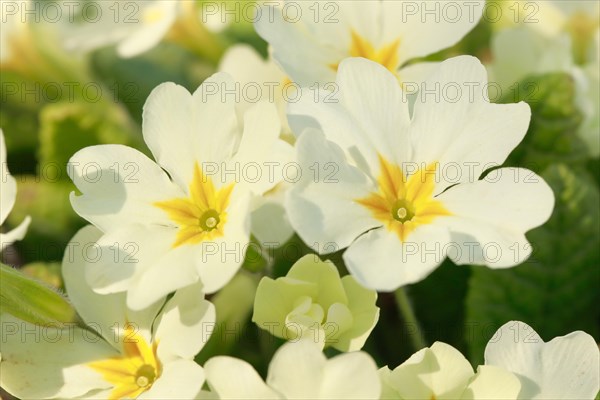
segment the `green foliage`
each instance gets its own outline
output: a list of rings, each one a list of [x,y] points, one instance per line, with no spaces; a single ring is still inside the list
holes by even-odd
[[[588,153],[585,145],[576,132],[582,120],[582,116],[575,103],[575,85],[571,76],[564,73],[553,73],[541,75],[530,76],[510,87],[509,91],[501,98],[500,103],[510,103],[525,101],[531,106],[532,117],[529,129],[523,141],[513,152],[509,158],[508,164],[526,167],[539,173],[552,163],[581,164],[587,160]]]
[[[62,259],[64,249],[72,235],[85,223],[73,210],[70,204],[69,195],[74,188],[72,183],[56,179],[55,170],[42,171],[39,176],[21,176],[16,178],[18,183],[17,200],[13,209],[7,218],[10,226],[17,226],[28,214],[32,219],[25,239],[16,244],[20,250],[20,255],[27,261],[57,261]]]
[[[77,317],[76,311],[64,296],[56,290],[29,277],[10,267],[0,263],[0,310],[30,323],[43,326],[62,326],[63,324],[76,322]]]
[[[598,206],[600,200],[598,188],[584,171],[575,170],[563,165],[550,166],[543,176],[555,192],[556,204],[552,217],[546,224],[530,232],[528,237],[533,247],[533,255],[527,262],[514,268],[505,270],[494,270],[475,266],[469,284],[469,291],[466,302],[469,325],[473,328],[472,335],[467,338],[472,361],[481,363],[485,345],[498,327],[510,320],[521,320],[534,327],[545,340],[577,330],[583,330],[598,338],[598,325],[600,294],[597,289],[600,278],[600,210]]]
[[[464,352],[465,348],[464,337],[464,301],[466,296],[470,271],[467,267],[454,265],[450,260],[447,260],[426,279],[410,287],[410,294],[414,301],[414,308],[427,342],[430,344],[436,341],[442,341],[451,345]]]
[[[95,74],[104,82],[112,101],[121,103],[138,123],[141,123],[144,102],[155,87],[165,82],[174,82],[193,92],[206,77],[215,72],[213,67],[200,61],[191,54],[180,47],[170,43],[163,43],[150,51],[134,58],[126,59],[119,57],[114,49],[108,48],[99,51],[93,56],[92,63]]]
[[[45,106],[41,113],[40,120],[41,127],[40,134],[40,145],[38,155],[40,173],[44,174],[44,170],[57,170],[58,180],[70,181],[67,172],[67,163],[74,153],[84,147],[107,143],[133,145],[140,140],[132,131],[127,120],[121,113],[118,107],[105,107],[103,103],[96,108],[84,103],[69,103],[65,102]]]

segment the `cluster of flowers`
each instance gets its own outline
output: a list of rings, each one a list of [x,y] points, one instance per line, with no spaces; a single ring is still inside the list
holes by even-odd
[[[61,265],[67,292],[82,321],[76,328],[44,327],[42,340],[31,340],[38,327],[6,314],[0,315],[3,328],[0,385],[10,393],[23,398],[327,398],[472,399],[593,398],[598,392],[598,349],[592,337],[579,331],[546,343],[525,323],[510,322],[500,328],[485,350],[485,363],[475,371],[459,351],[441,342],[421,350],[394,370],[379,368],[368,354],[360,351],[378,319],[377,291],[389,291],[422,280],[448,257],[455,263],[504,268],[521,264],[532,252],[524,233],[546,222],[553,210],[554,195],[544,180],[531,171],[518,168],[499,168],[527,131],[531,114],[528,104],[492,104],[483,90],[488,82],[486,68],[474,57],[460,56],[435,64],[416,63],[404,68],[409,60],[430,54],[457,43],[478,21],[466,6],[461,21],[423,23],[417,18],[398,25],[406,16],[401,2],[378,2],[364,5],[341,1],[335,25],[306,20],[291,23],[274,7],[268,14],[275,18],[257,20],[255,29],[271,45],[273,61],[266,63],[244,46],[224,57],[220,71],[209,78],[192,94],[172,82],[157,86],[146,101],[143,114],[143,137],[155,160],[134,149],[117,144],[86,147],[71,157],[69,173],[80,193],[71,195],[72,208],[90,223],[73,238]],[[341,278],[335,265],[311,256],[300,259],[283,279],[263,278],[256,293],[253,321],[273,334],[289,341],[274,354],[265,383],[247,362],[228,357],[214,357],[202,367],[193,360],[211,334],[205,328],[216,321],[214,306],[204,297],[222,289],[240,269],[251,235],[265,243],[275,230],[281,244],[294,231],[321,255],[341,248],[350,275]],[[156,2],[139,32],[128,32],[118,49],[127,56],[152,46],[144,38],[160,39],[176,17],[176,2]],[[233,95],[239,82],[261,81],[295,82],[298,100],[286,105],[282,92],[273,101],[241,102]],[[290,161],[299,167],[300,175],[293,184],[265,171],[252,178],[234,173],[216,173],[215,166],[230,172],[247,165],[283,165]],[[408,95],[402,83],[411,81],[430,89],[456,87],[464,89],[459,96]],[[15,183],[3,175],[1,221],[14,204]],[[344,353],[328,360],[321,351],[329,345]],[[22,238],[28,221],[1,242]],[[92,244],[98,256],[91,258],[80,250]],[[128,179],[130,163],[137,165],[136,177]],[[449,164],[457,170],[454,176],[442,172]],[[328,251],[324,243],[337,244]]]

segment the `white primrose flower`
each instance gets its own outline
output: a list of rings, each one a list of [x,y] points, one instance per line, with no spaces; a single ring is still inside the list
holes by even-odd
[[[295,96],[295,87],[270,56],[266,61],[252,46],[245,44],[238,44],[229,48],[222,57],[219,66],[219,71],[227,73],[233,77],[240,85],[244,94],[238,108],[241,115],[258,100],[265,100],[275,103],[280,114],[282,121],[286,121],[286,96]],[[291,133],[288,125],[284,122],[283,133]],[[290,94],[283,94],[289,90]]]
[[[225,356],[219,356],[209,359],[204,366],[207,382],[212,393],[221,399],[376,399],[380,397],[381,385],[378,376],[376,364],[368,354],[363,352],[344,353],[328,360],[323,354],[320,346],[309,341],[302,340],[295,343],[289,342],[283,345],[274,355],[269,366],[266,384],[251,365],[242,360]]]
[[[117,53],[123,57],[133,57],[148,51],[159,43],[174,24],[178,15],[182,12],[184,2],[192,3],[191,0],[137,0],[125,2],[115,2],[101,1],[77,3],[73,11],[82,13],[82,17],[77,19],[75,23],[66,23],[62,26],[66,38],[64,42],[67,48],[89,51],[109,45],[117,44]],[[64,8],[71,10],[73,4],[68,8]]]
[[[7,162],[7,152],[4,135],[2,129],[0,129],[0,216],[0,227],[2,226],[14,206],[17,194],[17,184],[15,179],[9,172]],[[31,219],[28,215],[17,227],[10,231],[4,233],[0,233],[0,252],[14,242],[23,239],[25,235]]]
[[[478,0],[471,2],[447,2],[441,1],[415,2],[403,0],[371,1],[338,1],[306,2],[284,1],[282,7],[265,7],[255,23],[258,34],[269,43],[273,50],[273,57],[293,81],[303,86],[333,82],[340,62],[347,57],[364,57],[379,63],[397,75],[402,82],[420,82],[432,68],[428,64],[422,63],[401,69],[409,60],[428,55],[453,45],[461,39],[479,22],[484,6],[484,1]]]
[[[502,168],[490,173],[484,180],[479,177],[490,168],[501,165],[526,134],[531,112],[527,104],[490,104],[485,95],[487,81],[485,69],[475,57],[461,56],[444,61],[423,85],[427,90],[418,96],[411,116],[402,90],[393,75],[379,64],[358,57],[342,61],[337,78],[338,94],[334,99],[328,93],[317,102],[305,96],[298,102],[290,105],[288,116],[293,129],[301,135],[296,144],[299,163],[306,175],[288,194],[286,205],[293,226],[304,241],[322,254],[348,247],[343,257],[348,269],[362,285],[381,291],[391,291],[401,286],[421,280],[436,268],[447,256],[457,264],[482,264],[494,268],[512,267],[522,262],[532,253],[524,232],[545,223],[553,210],[554,196],[548,185],[531,171],[519,168]]]
[[[434,399],[439,400],[516,399],[521,387],[519,380],[515,375],[501,368],[490,366],[479,366],[476,374],[468,361],[458,350],[447,344],[440,342],[436,342],[429,348],[425,348],[412,355],[409,359],[392,371],[387,367],[380,368],[380,377],[382,381],[382,399],[420,399],[427,400]]]
[[[526,23],[501,30],[494,35],[491,45],[493,60],[488,67],[491,79],[499,85],[503,92],[508,93],[515,90],[514,84],[530,75],[554,72],[563,72],[572,76],[575,83],[575,93],[577,105],[584,115],[584,120],[579,128],[579,135],[585,141],[592,156],[598,156],[600,152],[600,29],[600,3],[593,1],[539,1],[529,3],[528,8],[540,10],[534,23]],[[516,88],[522,91],[530,90],[526,87]]]
[[[219,66],[219,70],[232,76],[239,85],[242,96],[237,108],[239,117],[260,100],[274,103],[277,108],[282,125],[281,137],[287,140],[294,140],[286,116],[286,96],[296,96],[297,90],[272,59],[264,60],[254,48],[245,44],[238,44],[229,48],[223,56]],[[291,185],[287,182],[281,182],[278,186],[261,197],[257,197],[253,203],[252,226],[252,233],[262,243],[273,243],[284,244],[293,236],[293,229],[290,224],[284,208],[283,201],[285,194]],[[279,156],[279,162],[285,163],[294,160],[294,149],[284,141],[279,141],[277,150],[273,153]]]
[[[26,19],[22,17],[22,10],[31,8],[30,0],[19,0],[3,3],[0,9],[0,30],[2,33],[0,36],[0,63],[6,63],[12,56],[14,52],[13,49],[20,36],[26,33]]]
[[[519,394],[519,399],[555,399],[592,400],[596,397],[600,389],[600,354],[598,346],[593,337],[582,331],[573,332],[565,336],[557,337],[545,344],[541,337],[528,325],[519,321],[511,321],[499,328],[487,345],[485,351],[485,364],[501,367],[514,373],[521,380],[522,388]]]
[[[11,394],[20,398],[153,399],[193,399],[198,395],[204,382],[204,370],[192,360],[208,338],[206,324],[215,324],[215,309],[204,297],[199,284],[178,291],[166,304],[159,302],[142,311],[131,310],[126,307],[124,294],[98,295],[87,286],[84,275],[84,262],[94,252],[94,242],[101,237],[101,232],[90,225],[77,232],[67,248],[63,261],[62,272],[69,297],[82,319],[82,325],[71,325],[61,329],[51,326],[36,326],[5,314],[0,315],[3,337],[0,370],[0,386]]]
[[[142,309],[177,289],[201,280],[206,293],[213,293],[225,285],[241,266],[249,242],[250,228],[250,203],[253,194],[260,195],[272,188],[282,176],[271,157],[279,145],[280,123],[274,105],[264,102],[258,103],[244,114],[243,128],[236,115],[234,90],[235,84],[227,74],[219,73],[207,79],[193,95],[182,87],[171,83],[162,84],[151,93],[144,107],[143,124],[144,139],[158,163],[133,148],[115,145],[92,146],[81,150],[72,157],[69,164],[70,175],[82,195],[71,194],[71,202],[76,212],[101,229],[106,234],[98,241],[103,250],[98,261],[87,264],[87,281],[97,293],[128,291],[127,303],[133,309]]]

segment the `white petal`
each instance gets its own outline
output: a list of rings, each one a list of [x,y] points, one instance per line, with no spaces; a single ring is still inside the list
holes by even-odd
[[[403,285],[417,282],[423,279],[433,271],[444,259],[446,255],[445,249],[450,240],[447,230],[431,224],[421,226],[411,233],[405,242],[401,242],[397,234],[384,227],[372,230],[357,239],[344,254],[343,258],[349,271],[363,286],[380,291],[392,291]]]
[[[209,162],[221,163],[230,157],[238,140],[237,123],[235,108],[235,95],[225,92],[235,88],[234,82],[225,74],[219,73],[208,78],[192,95],[183,87],[170,83],[165,83],[154,89],[148,98],[144,107],[143,122],[144,139],[160,165],[166,169],[180,187],[187,188],[193,177],[194,166],[197,161],[203,167],[202,163]]]
[[[304,88],[298,101],[288,105],[288,121],[296,137],[300,136],[305,132],[311,130],[322,131],[326,138],[339,146],[350,155],[354,155],[359,150],[369,152],[374,152],[367,139],[368,135],[364,132],[354,116],[349,114],[336,97],[340,96],[327,90],[316,91]]]
[[[196,258],[196,268],[205,292],[211,294],[219,290],[231,280],[242,264],[250,242],[250,194],[241,186],[237,185],[232,192],[229,206],[227,210],[228,214],[223,236],[212,241],[206,241],[199,244],[199,252]]]
[[[28,228],[31,221],[31,219],[28,215],[17,227],[5,233],[0,233],[0,252],[10,245],[16,241],[22,240],[25,236]]]
[[[399,79],[404,89],[409,93],[415,92],[420,88],[422,83],[426,81],[440,66],[441,62],[418,62],[402,68],[398,72]]]
[[[500,328],[486,346],[485,353],[486,364],[500,367],[517,374],[523,386],[518,398],[539,399],[594,399],[600,388],[600,353],[593,337],[581,331],[573,332],[565,336],[557,337],[545,344],[532,328],[523,322],[511,321]]]
[[[252,46],[245,44],[237,44],[228,48],[221,59],[218,70],[224,72],[230,75],[237,81],[243,84],[258,82],[280,82],[285,79],[285,75],[273,62],[265,60],[261,56]]]
[[[164,83],[154,88],[145,102],[143,113],[143,133],[145,141],[157,161],[170,175],[180,187],[186,187],[192,181],[195,161],[196,159],[193,150],[194,133],[192,123],[195,110],[192,96],[184,87],[171,83]]]
[[[148,7],[142,6],[140,19],[144,18],[143,14],[149,12],[160,13],[160,19],[152,22],[143,22],[140,28],[127,37],[118,45],[117,50],[120,56],[125,57],[132,57],[140,54],[152,48],[160,42],[172,25],[176,17],[176,10],[177,2],[168,0],[164,1],[146,2],[152,6]]]
[[[381,224],[374,220],[369,211],[354,200],[369,196],[369,188],[366,177],[360,170],[348,164],[340,148],[332,142],[327,142],[321,133],[308,131],[299,138],[296,145],[302,176],[302,180],[289,191],[286,200],[286,208],[292,225],[307,245],[312,246],[319,252],[332,252],[348,246],[358,235]]]
[[[7,151],[3,132],[0,128],[0,204],[0,226],[3,224],[14,205],[17,192],[16,180],[9,174],[7,163]]]
[[[262,244],[267,244],[273,247],[279,247],[288,241],[294,235],[294,230],[290,222],[284,206],[284,195],[281,199],[268,196],[263,198],[253,199],[254,204],[260,204],[253,209],[251,216],[251,227],[252,235]]]
[[[71,398],[83,395],[92,390],[107,388],[112,386],[103,380],[100,374],[85,365],[90,362],[117,356],[117,351],[92,332],[71,326],[61,330],[51,327],[39,327],[17,319],[7,314],[1,314],[0,321],[3,336],[2,351],[2,360],[0,364],[0,386],[9,393],[20,398]]]
[[[273,47],[273,56],[285,72],[296,82],[303,86],[309,86],[317,82],[333,82],[335,78],[335,71],[330,66],[342,58],[343,52],[338,49],[319,45],[318,36],[316,37],[307,30],[305,22],[310,23],[310,18],[307,10],[300,11],[305,15],[302,20],[294,22],[285,20],[280,8],[268,6],[262,9],[263,18],[256,20],[255,27],[257,33]],[[294,5],[302,6],[301,2]],[[297,62],[301,56],[301,62]]]
[[[458,257],[451,251],[450,256],[461,265],[481,261],[479,255],[483,249],[483,260],[485,264],[494,267],[506,267],[518,264],[525,260],[531,252],[531,248],[524,236],[525,232],[546,222],[551,215],[554,205],[554,196],[551,189],[542,178],[529,170],[514,168],[502,168],[491,173],[483,180],[472,183],[458,184],[437,197],[454,216],[439,218],[439,223],[449,227],[453,233],[458,233],[453,238],[456,243],[465,250],[470,246],[477,255],[472,261],[468,252],[462,251],[462,257]]]
[[[205,379],[204,369],[193,361],[181,359],[164,364],[162,374],[153,384],[149,390],[141,394],[138,398],[150,400],[159,399],[170,399],[177,400],[196,399],[199,394]]]
[[[470,2],[446,2],[442,1],[416,2],[404,0],[400,1],[383,1],[382,13],[383,43],[389,43],[400,39],[400,45],[398,51],[400,58],[401,64],[412,58],[425,56],[456,44],[477,24],[481,17],[484,8],[485,2],[481,0]]]
[[[226,73],[216,73],[205,80],[202,84],[193,94],[193,111],[191,123],[193,151],[200,162],[221,162],[233,156],[233,152],[239,143],[241,132],[236,113],[237,95],[232,95],[233,89],[237,89],[236,82]]]
[[[289,342],[280,347],[274,355],[269,367],[267,383],[270,387],[276,390],[286,398],[291,399],[300,399],[319,398],[320,387],[326,368],[326,357],[322,354],[320,346],[308,340],[301,340],[297,342]]]
[[[282,170],[284,165],[292,159],[293,151],[290,145],[280,140],[279,136],[281,128],[278,111],[273,103],[261,102],[250,108],[244,115],[244,132],[238,149],[232,161],[241,172],[240,183],[245,184],[253,193],[262,194],[273,187],[282,180]]]
[[[198,246],[183,245],[167,252],[146,268],[145,268],[130,281],[130,285],[127,294],[127,306],[134,310],[141,310],[160,300],[172,292],[183,287],[196,283],[199,279],[195,264],[199,255]]]
[[[469,380],[474,374],[470,364],[459,351],[451,346],[441,342],[436,342],[429,348],[425,348],[414,354],[405,362],[390,373],[389,382],[403,399],[457,399],[463,391]]]
[[[520,380],[513,374],[501,368],[483,365],[478,367],[477,372],[463,393],[460,399],[467,400],[476,400],[517,399],[521,388]]]
[[[376,365],[372,358],[366,353],[362,352],[354,352],[339,355],[327,361],[323,374],[320,393],[320,398],[325,399],[378,399],[381,392],[381,386]]]
[[[164,212],[152,203],[185,196],[183,192],[172,183],[165,172],[154,162],[140,152],[130,147],[119,145],[101,145],[83,148],[70,159],[67,170],[70,176],[82,195],[71,194],[71,204],[78,214],[106,232],[129,223],[155,224],[170,225],[171,223]]]
[[[175,294],[167,303],[160,316],[153,339],[158,342],[158,354],[160,359],[165,360],[178,357],[192,359],[208,340],[216,320],[215,309],[213,305],[205,299],[201,284],[198,283],[179,290]]]
[[[123,328],[127,322],[133,323],[141,331],[149,331],[156,315],[162,304],[156,304],[140,312],[133,312],[125,307],[125,293],[107,294],[99,294],[93,291],[86,281],[85,268],[90,259],[86,259],[88,253],[85,249],[93,245],[102,235],[98,229],[92,226],[86,226],[76,233],[67,246],[62,263],[62,272],[66,289],[70,300],[81,317],[86,324],[105,338],[107,342],[117,346],[115,339],[116,329]]]
[[[427,165],[433,162],[439,162],[440,173],[435,177],[440,180],[437,193],[453,184],[477,180],[483,171],[502,164],[511,152],[522,140],[527,130],[531,114],[529,106],[525,103],[513,104],[490,104],[487,99],[487,81],[486,70],[476,58],[469,56],[462,56],[449,59],[441,63],[437,72],[432,74],[422,86],[415,104],[411,132],[415,147],[413,161]]]
[[[216,393],[220,399],[277,399],[281,397],[265,384],[262,379],[250,364],[242,360],[224,356],[220,356],[209,359],[204,366],[207,381],[212,391]]]
[[[98,293],[105,294],[126,291],[130,286],[135,276],[158,260],[171,250],[171,246],[176,236],[176,228],[157,226],[148,227],[137,224],[123,226],[106,234],[100,238],[96,244],[90,243],[75,243],[75,250],[82,252],[86,265],[86,279],[89,285]]]
[[[399,85],[396,77],[389,71],[378,63],[362,58],[350,58],[345,60],[340,64],[336,81],[339,87],[339,100],[348,114],[353,116],[363,132],[368,134],[364,136],[370,143],[370,147],[387,159],[393,161],[400,162],[410,159],[410,142],[407,132],[409,120],[409,116],[407,99]],[[376,155],[370,155],[370,161],[374,164],[378,164]]]

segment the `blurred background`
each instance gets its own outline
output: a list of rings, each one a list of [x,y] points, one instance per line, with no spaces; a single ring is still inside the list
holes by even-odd
[[[496,93],[489,98],[497,103],[528,102],[534,114],[525,140],[512,154],[505,165],[526,167],[542,175],[555,191],[556,205],[551,221],[527,235],[534,249],[531,259],[516,268],[494,271],[480,266],[458,267],[448,260],[427,279],[407,288],[420,326],[402,320],[393,294],[379,294],[381,318],[365,347],[380,366],[396,367],[414,352],[414,335],[421,335],[428,344],[441,340],[461,350],[475,364],[482,363],[484,346],[498,327],[510,320],[521,320],[532,326],[545,340],[577,330],[584,330],[600,340],[600,201],[598,45],[598,4],[597,0],[556,2],[489,1],[480,23],[458,45],[426,58],[437,62],[456,55],[469,54],[478,57],[488,68]],[[67,174],[67,161],[79,148],[97,144],[122,143],[150,154],[141,137],[142,106],[151,90],[162,82],[173,81],[193,92],[206,77],[219,70],[224,54],[233,46],[246,43],[265,59],[269,56],[266,43],[256,34],[249,18],[224,18],[211,7],[216,3],[233,8],[256,2],[224,2],[186,1],[158,43],[140,54],[124,57],[118,49],[122,37],[135,34],[108,20],[90,30],[81,25],[83,6],[75,10],[73,22],[53,22],[52,1],[25,1],[34,12],[30,15],[14,14],[8,3],[24,3],[2,0],[0,79],[0,122],[8,151],[8,169],[18,182],[17,202],[1,230],[9,231],[30,215],[32,221],[25,238],[2,252],[2,262],[18,267],[31,276],[61,289],[60,262],[67,242],[86,222],[72,211],[68,194],[75,189]],[[283,276],[297,259],[310,251],[295,234],[287,245],[267,256],[251,253],[237,277],[211,300],[216,303],[219,328],[196,359],[201,362],[218,353],[244,358],[264,374],[273,353],[282,342],[250,323],[254,293],[261,276]],[[125,20],[133,1],[103,2]],[[340,252],[331,257],[345,275]],[[546,13],[546,2],[556,9]]]

